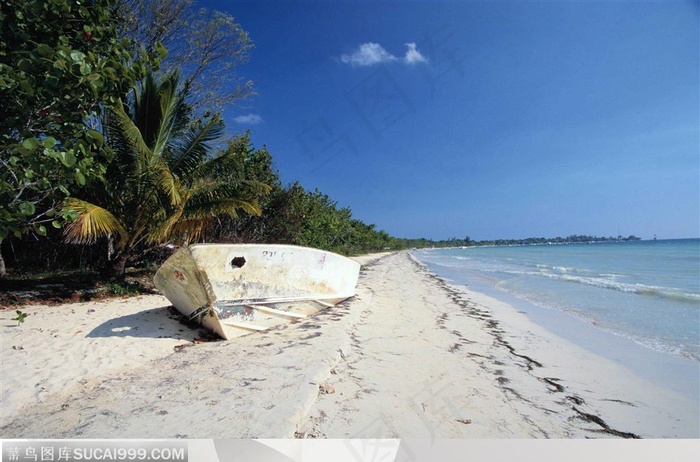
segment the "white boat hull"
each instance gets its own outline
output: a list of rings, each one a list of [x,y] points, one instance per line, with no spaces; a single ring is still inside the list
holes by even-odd
[[[198,322],[224,339],[229,339],[252,332],[266,330],[276,325],[305,318],[321,310],[334,305],[354,295],[360,268],[359,263],[340,255],[315,249],[288,245],[242,244],[197,244],[181,248],[163,264],[154,277],[155,285],[183,315]]]

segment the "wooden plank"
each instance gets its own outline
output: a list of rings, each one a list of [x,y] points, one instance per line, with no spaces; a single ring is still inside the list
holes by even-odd
[[[291,303],[312,301],[323,305],[327,307],[334,306],[333,304],[323,301],[324,296],[317,296],[312,295],[308,296],[284,297],[273,297],[259,298],[243,299],[221,300],[217,300],[215,303],[216,306],[226,306],[249,305],[261,305],[259,304],[267,305],[277,303]],[[338,297],[329,296],[328,299],[337,299]]]
[[[268,330],[268,327],[261,326],[253,324],[238,322],[227,320],[221,320],[220,322],[225,325],[248,330],[260,331],[264,331]]]
[[[299,319],[303,319],[307,318],[307,315],[291,312],[280,310],[264,305],[243,305],[249,308],[270,314]]]

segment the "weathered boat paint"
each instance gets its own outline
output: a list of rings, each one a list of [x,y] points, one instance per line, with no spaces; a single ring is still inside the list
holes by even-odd
[[[301,319],[334,305],[354,295],[360,268],[359,263],[334,253],[299,246],[256,244],[197,244],[181,248],[163,264],[154,277],[155,285],[183,315],[198,322],[224,339],[229,339],[251,332],[265,330],[276,325]]]

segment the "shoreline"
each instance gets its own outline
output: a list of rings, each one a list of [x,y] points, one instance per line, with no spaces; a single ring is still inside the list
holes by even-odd
[[[687,357],[656,350],[633,339],[599,327],[589,320],[555,309],[539,306],[510,294],[503,292],[496,293],[497,289],[490,290],[479,287],[476,291],[503,301],[518,310],[524,312],[531,322],[595,355],[605,358],[631,371],[637,376],[658,386],[681,394],[695,403],[695,407],[700,409],[700,362],[693,357]]]
[[[10,326],[11,312],[1,312],[2,385],[1,438],[550,438],[698,438],[698,425],[684,397],[645,381],[619,365],[587,351],[535,325],[513,307],[482,294],[448,284],[415,262],[408,252],[355,258],[363,264],[356,296],[305,321],[229,341],[197,343],[202,334],[177,322],[166,299],[156,294],[106,302],[77,303],[55,307],[28,306],[22,310],[31,314],[21,327]]]
[[[695,408],[700,409],[700,363],[694,356],[686,356],[656,349],[642,343],[631,337],[600,327],[592,320],[554,308],[537,304],[508,292],[501,290],[485,281],[481,281],[473,277],[443,277],[437,273],[438,269],[414,255],[414,259],[428,271],[434,273],[459,290],[463,289],[485,295],[509,305],[516,311],[524,313],[529,320],[549,332],[594,354],[605,358],[630,370],[643,379],[654,383],[661,387],[680,393],[693,402]]]

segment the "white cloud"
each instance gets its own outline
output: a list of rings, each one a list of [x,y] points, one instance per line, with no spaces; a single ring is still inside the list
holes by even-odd
[[[371,42],[367,42],[359,46],[354,52],[347,54],[343,54],[340,58],[341,62],[355,66],[369,66],[381,63],[399,61],[408,64],[413,64],[423,62],[427,62],[427,58],[419,52],[415,43],[409,43],[405,44],[408,48],[404,57],[399,58],[390,53],[379,44]]]
[[[236,123],[252,125],[256,125],[262,122],[263,121],[262,117],[256,114],[247,114],[249,115],[238,116],[233,119]]]
[[[413,64],[423,62],[427,62],[427,58],[424,57],[417,49],[417,45],[414,43],[408,43],[404,44],[408,47],[408,49],[405,56],[404,61],[409,64]]]
[[[379,44],[369,42],[361,45],[357,50],[350,54],[345,54],[340,57],[341,62],[353,65],[354,66],[368,66],[384,62],[395,61],[397,58],[389,53]]]

